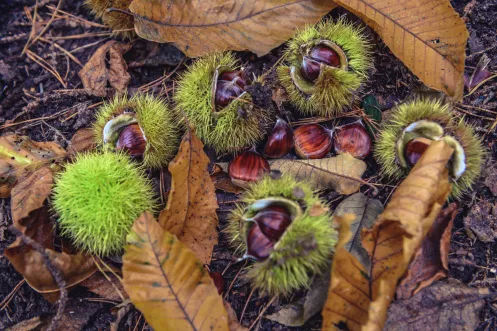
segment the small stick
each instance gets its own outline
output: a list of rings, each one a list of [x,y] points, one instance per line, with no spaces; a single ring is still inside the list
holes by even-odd
[[[12,233],[19,237],[25,244],[31,247],[35,250],[42,255],[45,265],[47,269],[57,284],[60,290],[59,306],[57,312],[55,316],[52,320],[46,331],[53,331],[57,330],[57,325],[62,317],[67,301],[68,297],[65,280],[63,278],[61,271],[53,265],[49,257],[42,246],[31,238],[28,237],[15,227],[10,225],[9,229]]]
[[[249,330],[252,330],[254,326],[255,326],[262,316],[272,304],[276,299],[278,297],[274,296],[268,303],[264,308],[259,314],[255,321],[250,325]]]
[[[255,288],[253,288],[249,295],[247,299],[244,307],[241,314],[239,321],[239,323],[241,323],[243,319],[245,312],[251,299],[253,294],[254,294],[255,290]]]

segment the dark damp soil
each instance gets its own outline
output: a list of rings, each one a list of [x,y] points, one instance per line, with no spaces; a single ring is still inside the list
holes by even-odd
[[[82,83],[78,76],[79,65],[69,59],[57,48],[48,43],[37,42],[30,50],[46,59],[63,77],[66,87],[37,64],[21,54],[31,29],[24,11],[25,6],[32,11],[35,0],[2,0],[0,6],[0,135],[15,132],[39,141],[55,140],[65,148],[76,130],[89,126],[101,98],[91,97],[81,91]],[[464,228],[463,220],[476,205],[486,203],[497,204],[497,188],[490,178],[497,176],[497,168],[488,166],[474,190],[462,199],[452,233],[449,269],[450,277],[456,278],[467,284],[488,287],[493,291],[497,291],[497,242],[485,243],[469,237]],[[374,46],[374,67],[369,81],[361,93],[375,95],[386,112],[395,101],[404,99],[415,93],[425,93],[423,86],[417,79],[389,50],[369,27],[367,31]],[[484,52],[491,60],[489,70],[497,72],[497,3],[493,0],[477,0],[469,11],[465,9],[471,0],[450,1],[466,21],[471,36],[467,48],[467,74],[471,74]],[[131,51],[125,55],[131,77],[130,92],[171,72],[178,64],[180,73],[189,61],[180,64],[183,55],[170,45],[158,45],[142,40],[135,40]],[[210,270],[220,272],[224,270],[225,288],[231,288],[226,298],[240,317],[251,291],[238,275],[243,263],[228,265],[234,258],[222,231],[226,224],[226,216],[236,199],[235,195],[218,192],[220,227],[220,240],[214,251]],[[497,157],[496,130],[487,130],[493,122],[482,117],[493,117],[479,108],[497,110],[497,84],[489,82],[463,100],[466,120],[475,126],[489,152],[488,165],[494,164]],[[57,40],[58,44],[68,50],[84,64],[108,36],[88,36],[103,29],[63,19],[54,21],[45,35],[52,36],[86,35],[77,39]],[[53,314],[56,308],[26,284],[22,284],[6,307],[0,311],[0,330],[34,317]],[[83,330],[108,330],[110,324],[116,317],[110,312],[114,304],[87,300],[93,296],[81,287],[70,292],[70,305],[90,316]],[[277,105],[271,97],[276,84],[274,69],[266,76],[266,85],[255,85],[251,91],[255,102],[262,107],[275,110],[280,116],[297,121],[296,112],[287,104]],[[281,55],[282,46],[261,58],[249,53],[238,53],[249,71],[258,75],[271,69]],[[2,254],[0,258],[0,301],[4,299],[23,279]],[[11,222],[10,199],[0,199],[0,254],[15,238],[7,229]],[[242,322],[244,326],[250,326],[270,299],[254,293],[248,303]],[[319,313],[300,328],[289,328],[262,318],[259,326],[259,330],[320,330],[321,320]],[[481,323],[477,330],[496,329],[497,313],[495,306],[489,301],[481,315]],[[96,21],[80,1],[64,1],[61,9],[92,22]],[[119,325],[119,330],[142,329],[144,324],[137,310],[132,309]],[[174,75],[163,85],[158,85],[150,91],[170,97]],[[373,158],[367,160],[369,168],[365,178],[376,175],[377,167]],[[272,313],[291,299],[275,301],[265,314]],[[385,204],[392,189],[384,188],[377,197]],[[341,202],[331,192],[324,196],[335,205]],[[38,12],[47,20],[50,14],[45,4]],[[332,11],[331,16],[346,14],[358,20],[342,9]],[[216,158],[213,152],[208,151],[213,161],[231,159],[228,157]],[[56,6],[58,1],[40,1],[40,3]],[[150,60],[148,54],[161,54]],[[19,123],[6,127],[10,123]]]

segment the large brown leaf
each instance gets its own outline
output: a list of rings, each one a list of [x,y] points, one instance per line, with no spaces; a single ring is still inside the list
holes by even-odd
[[[55,142],[38,142],[32,141],[27,137],[12,134],[0,137],[0,198],[5,198],[9,196],[12,188],[20,177],[37,169],[50,162],[53,162],[66,156],[65,150]]]
[[[183,138],[177,155],[169,165],[169,170],[172,176],[171,188],[166,208],[160,213],[159,222],[166,230],[175,235],[189,248],[190,248],[203,263],[209,263],[213,246],[218,243],[218,233],[216,228],[218,221],[216,210],[218,206],[214,186],[207,169],[210,160],[203,151],[203,143],[189,129]]]
[[[326,0],[254,0],[250,1],[242,0],[192,0],[188,1],[182,0],[173,1],[165,0],[134,0],[129,7],[135,18],[135,30],[140,37],[157,42],[174,42],[188,57],[199,57],[216,51],[231,50],[249,50],[260,56],[265,54],[288,39],[298,28],[302,28],[307,24],[314,24],[336,6],[332,1]]]
[[[386,317],[388,306],[394,296],[397,283],[405,272],[414,254],[439,213],[451,190],[446,167],[453,151],[444,141],[437,141],[429,147],[407,177],[398,187],[384,211],[378,218],[373,229],[363,231],[362,244],[370,257],[371,265],[367,270],[345,247],[351,237],[349,228],[355,217],[350,214],[336,218],[340,223],[339,241],[336,248],[328,297],[323,314],[323,330],[332,330],[337,325],[344,323],[349,330],[382,330]]]
[[[188,248],[172,234],[166,231],[156,222],[151,214],[147,212],[141,215],[135,222],[131,232],[128,236],[128,243],[123,259],[123,284],[125,289],[134,305],[143,313],[148,323],[156,330],[228,330],[228,315],[224,307],[222,298],[207,271],[202,264]]]
[[[453,8],[448,0],[334,0],[338,5],[342,6],[361,18],[377,32],[395,55],[400,58],[411,71],[418,76],[421,81],[431,88],[442,91],[458,100],[462,99],[464,84],[463,80],[466,42],[469,35],[465,23]]]

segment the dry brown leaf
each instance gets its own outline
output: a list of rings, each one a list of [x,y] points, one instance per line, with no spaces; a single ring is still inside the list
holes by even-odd
[[[469,36],[466,25],[453,8],[448,0],[397,0],[393,2],[389,0],[335,0],[336,3],[360,17],[377,32],[385,43],[398,58],[424,83],[431,88],[442,91],[457,100],[462,100],[464,84],[463,76],[464,72],[466,42]]]
[[[450,278],[448,282],[440,281],[424,289],[409,299],[405,300],[399,300],[393,303],[389,310],[389,317],[385,326],[385,330],[392,331],[407,331],[430,330],[450,331],[453,330],[477,330],[477,327],[480,323],[480,314],[485,305],[485,301],[491,294],[488,288],[470,288],[459,281]]]
[[[217,165],[214,165],[218,168],[216,168],[215,172],[210,175],[211,179],[213,182],[216,189],[224,191],[230,193],[238,194],[244,191],[244,189],[238,186],[233,183],[229,174],[223,171],[222,168]]]
[[[249,331],[249,329],[241,325],[238,321],[237,315],[236,314],[234,310],[228,302],[224,301],[224,306],[226,310],[228,315],[228,319],[229,329],[231,331]]]
[[[420,248],[414,256],[413,260],[410,264],[407,272],[397,288],[397,299],[408,299],[421,290],[429,286],[434,282],[448,276],[448,263],[450,246],[451,232],[454,219],[458,212],[456,203],[451,203],[448,207],[442,210],[438,216],[424,239]]]
[[[45,166],[32,173],[24,175],[12,191],[12,207],[13,223],[16,228],[46,248],[45,252],[51,257],[52,264],[61,271],[68,287],[77,284],[93,274],[96,270],[93,260],[86,255],[80,253],[76,255],[55,251],[54,244],[53,225],[50,221],[48,207],[44,203],[50,193],[53,182],[53,177],[49,167]],[[29,246],[25,245],[19,237],[15,242],[5,249],[4,254],[19,273],[23,275],[28,284],[37,291],[41,293],[59,292],[59,288],[46,267],[43,256]]]
[[[335,157],[321,159],[301,160],[282,159],[269,161],[271,170],[278,170],[285,174],[289,174],[293,176],[298,180],[304,181],[308,183],[316,189],[333,189],[340,194],[348,195],[357,192],[361,186],[361,182],[353,179],[355,178],[360,180],[367,167],[364,161],[356,159],[347,153],[339,155]]]
[[[12,187],[16,184],[18,179],[23,175],[33,171],[41,167],[45,164],[51,162],[61,159],[67,154],[61,146],[54,142],[38,142],[32,141],[27,137],[12,134],[0,137],[0,198],[5,198],[10,196]]]
[[[94,149],[96,145],[95,140],[94,133],[93,129],[89,128],[80,129],[74,134],[68,147],[68,152],[74,154]]]
[[[106,90],[107,82],[120,93],[126,93],[126,88],[131,78],[127,71],[127,67],[126,63],[122,57],[122,55],[131,49],[131,44],[126,44],[120,43],[114,40],[112,40],[99,47],[89,60],[80,71],[79,75],[82,81],[84,87],[92,95],[102,97],[106,96]],[[105,59],[109,53],[109,60]]]
[[[378,218],[373,229],[364,230],[362,236],[362,244],[371,259],[371,266],[368,271],[345,247],[351,237],[349,226],[356,218],[351,214],[335,218],[340,224],[339,238],[333,262],[331,282],[323,315],[323,330],[333,330],[335,325],[345,324],[349,330],[382,330],[385,322],[388,306],[394,296],[397,283],[405,272],[413,256],[439,213],[451,190],[446,167],[453,151],[444,141],[437,141],[428,148],[407,177],[398,187],[384,211]]]
[[[332,1],[326,0],[255,0],[251,1],[239,0],[218,0],[204,1],[200,0],[184,1],[164,1],[134,0],[129,7],[134,16],[135,30],[140,37],[157,42],[173,42],[189,57],[199,57],[216,51],[233,50],[249,50],[260,56],[265,54],[291,37],[297,29],[302,28],[306,25],[316,23],[336,6]]]
[[[156,331],[165,330],[228,330],[228,315],[223,305],[223,301],[207,271],[202,265],[201,261],[196,258],[192,251],[173,235],[165,230],[156,222],[151,214],[147,212],[141,215],[135,222],[131,232],[128,236],[128,243],[123,259],[123,284],[125,289],[134,305],[143,313],[146,320]]]
[[[214,187],[207,168],[210,161],[203,151],[203,144],[192,131],[188,130],[183,139],[177,155],[169,165],[172,181],[167,206],[159,215],[159,222],[164,229],[175,235],[204,263],[209,263],[213,247],[218,243],[218,233],[216,228],[218,221],[216,210],[218,206]]]
[[[119,302],[123,300],[121,293],[125,299],[127,299],[127,295],[120,280],[116,276],[111,273],[107,273],[105,276],[102,272],[95,272],[93,275],[82,282],[79,285],[87,288],[87,290],[98,295],[103,298]]]

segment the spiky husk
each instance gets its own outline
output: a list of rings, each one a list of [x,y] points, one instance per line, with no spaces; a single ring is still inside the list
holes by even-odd
[[[310,216],[310,207],[319,204],[325,206],[325,203],[318,198],[307,184],[297,181],[291,177],[285,175],[281,178],[276,180],[268,177],[253,185],[246,191],[234,211],[229,215],[229,224],[226,231],[231,240],[231,244],[241,255],[246,249],[246,244],[243,235],[243,215],[246,207],[261,199],[272,197],[281,197],[295,201],[300,201],[306,208],[301,217],[294,220],[276,245],[268,259],[262,262],[255,262],[249,267],[246,276],[256,288],[270,295],[287,296],[293,291],[307,287],[310,283],[311,277],[324,271],[329,265],[336,240],[336,233],[332,225],[331,216],[327,213],[317,216]],[[303,192],[304,196],[301,200],[294,196],[295,192]]]
[[[383,175],[397,180],[407,175],[410,169],[401,167],[396,159],[396,143],[404,129],[410,124],[422,120],[427,120],[435,122],[439,124],[444,128],[445,134],[452,136],[459,142],[465,151],[466,159],[466,170],[458,180],[453,183],[451,195],[452,198],[458,198],[473,185],[479,176],[485,153],[482,144],[481,139],[476,136],[472,127],[465,123],[463,119],[457,120],[455,115],[448,104],[443,104],[439,101],[433,100],[419,99],[399,105],[392,113],[389,121],[385,123],[377,141],[374,152],[375,158],[381,167]]]
[[[71,238],[75,246],[87,252],[103,256],[119,252],[125,243],[125,239],[134,221],[143,212],[147,210],[153,211],[157,208],[151,184],[144,175],[143,170],[130,161],[126,155],[107,152],[101,153],[79,154],[74,163],[66,165],[65,170],[58,175],[53,191],[53,209],[57,214],[62,234]]]
[[[107,9],[114,8],[127,11],[133,0],[86,0],[85,5],[89,7],[94,15],[98,18],[101,18],[104,24],[108,26],[113,30],[115,34],[119,35],[127,39],[131,39],[135,35],[134,28],[134,20],[133,16],[118,12],[107,12]],[[128,30],[133,29],[130,31],[121,31],[124,30]]]
[[[305,115],[331,116],[342,112],[344,107],[349,106],[354,98],[354,94],[367,78],[367,71],[372,66],[371,47],[363,32],[363,28],[345,20],[343,17],[334,22],[329,20],[321,22],[315,26],[310,26],[299,32],[287,43],[287,48],[285,55],[289,65],[280,66],[277,70],[278,76],[282,84],[288,93],[290,101]],[[300,50],[301,45],[312,43],[318,40],[328,40],[333,42],[343,50],[348,60],[348,72],[341,70],[328,70],[322,73],[315,85],[315,92],[309,97],[297,89],[290,75],[290,67],[294,66],[298,75],[300,72],[302,57]]]
[[[225,66],[234,70],[238,69],[237,61],[231,52],[212,54],[198,60],[193,63],[178,81],[178,88],[175,94],[175,100],[178,112],[184,112],[190,125],[195,126],[197,136],[219,153],[234,152],[253,145],[263,138],[266,126],[270,124],[270,115],[265,111],[253,105],[249,94],[245,93],[242,98],[233,100],[229,105],[220,111],[213,113],[212,108],[212,84],[214,72],[218,66]]]
[[[135,112],[137,121],[144,133],[147,140],[147,146],[143,158],[143,166],[150,168],[158,168],[166,165],[174,156],[179,144],[179,136],[178,129],[176,125],[177,117],[163,99],[157,98],[151,95],[142,94],[138,94],[130,98],[123,96],[117,96],[109,102],[105,102],[98,111],[93,127],[96,143],[102,146],[103,142],[103,129],[109,120],[125,111]]]

